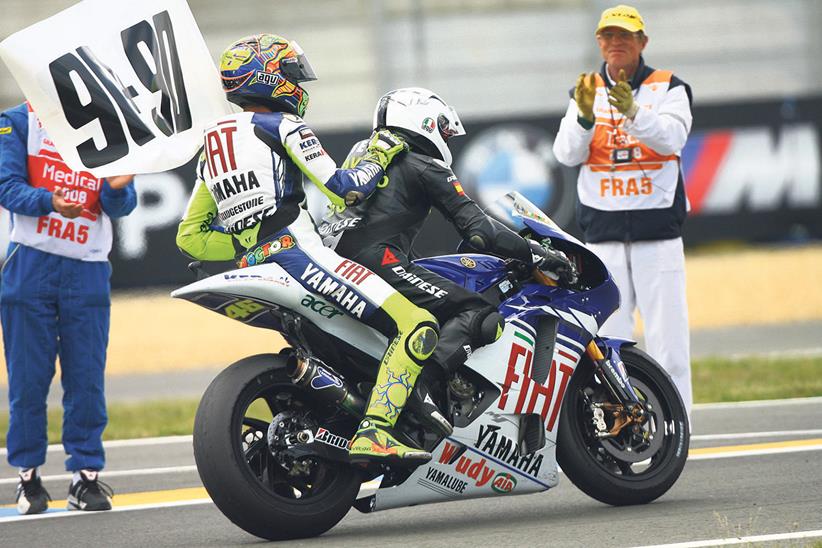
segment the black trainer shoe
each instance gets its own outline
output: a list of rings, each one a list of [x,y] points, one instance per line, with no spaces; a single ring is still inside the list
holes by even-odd
[[[83,470],[79,472],[81,480],[70,485],[67,501],[67,510],[100,511],[110,510],[112,508],[111,499],[113,496],[113,491],[111,487],[98,479],[98,472],[89,470]]]
[[[17,487],[16,499],[17,505],[17,509],[20,514],[36,514],[44,512],[48,509],[48,503],[51,499],[50,495],[43,486],[40,478],[36,473],[36,467],[19,472],[19,476],[20,480]]]

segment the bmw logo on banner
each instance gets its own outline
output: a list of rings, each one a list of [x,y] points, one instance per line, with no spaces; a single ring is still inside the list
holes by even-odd
[[[488,127],[468,142],[462,150],[455,169],[461,180],[470,190],[470,194],[484,209],[500,196],[515,189],[544,211],[558,224],[564,227],[573,222],[574,216],[576,181],[577,171],[561,165],[555,158],[552,151],[553,135],[544,129],[528,124],[501,124]]]

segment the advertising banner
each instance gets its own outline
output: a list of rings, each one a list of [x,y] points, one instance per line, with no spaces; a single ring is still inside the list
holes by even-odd
[[[777,242],[822,238],[822,140],[822,97],[795,100],[694,107],[694,127],[681,159],[691,209],[684,225],[684,241],[690,247],[718,241]],[[468,135],[451,140],[455,171],[466,193],[484,206],[511,188],[519,191],[575,236],[581,236],[575,218],[577,169],[560,165],[552,155],[553,138],[559,126],[560,116],[530,116],[499,120],[465,120]],[[185,267],[188,261],[175,247],[176,228],[194,183],[194,161],[170,171],[138,176],[135,183],[140,205],[130,216],[115,221],[115,240],[112,254],[114,287],[129,287],[182,284],[194,279]],[[413,248],[418,255],[453,253],[460,237],[438,213],[433,211]],[[368,123],[358,129],[344,132],[316,132],[328,153],[341,164],[353,143],[370,135]],[[313,214],[323,209],[312,207]]]

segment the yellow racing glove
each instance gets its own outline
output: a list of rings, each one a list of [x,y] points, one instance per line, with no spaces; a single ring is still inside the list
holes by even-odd
[[[395,156],[407,149],[406,143],[398,136],[386,129],[373,132],[362,161],[368,161],[379,164],[385,172]]]

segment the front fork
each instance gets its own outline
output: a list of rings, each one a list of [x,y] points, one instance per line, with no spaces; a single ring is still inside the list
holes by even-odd
[[[586,352],[595,365],[595,373],[612,394],[616,403],[599,403],[593,404],[594,422],[597,427],[597,437],[602,438],[616,437],[627,425],[644,423],[647,417],[645,406],[632,386],[623,363],[618,353],[615,349],[603,344],[608,355],[603,354],[595,338],[590,341],[586,348]],[[605,412],[613,416],[613,425],[609,430],[605,425],[604,418]]]

